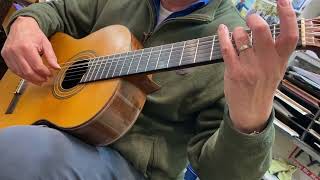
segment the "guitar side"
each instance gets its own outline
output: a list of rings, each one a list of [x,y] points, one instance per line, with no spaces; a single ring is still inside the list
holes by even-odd
[[[118,138],[132,126],[143,106],[145,101],[145,93],[137,87],[132,82],[119,79],[101,81],[84,84],[80,84],[68,89],[62,88],[62,83],[68,64],[88,58],[116,53],[125,52],[139,47],[139,45],[128,30],[128,29],[122,26],[115,25],[104,28],[82,39],[78,40],[74,39],[67,35],[60,33],[55,34],[50,40],[58,60],[59,64],[63,64],[61,71],[56,71],[51,79],[40,87],[29,83],[25,83],[21,94],[13,94],[18,89],[21,79],[10,71],[8,71],[0,82],[0,128],[3,128],[16,125],[28,125],[42,123],[49,124],[78,136],[89,143],[99,145],[111,143]],[[14,98],[15,104],[11,113],[6,113]]]

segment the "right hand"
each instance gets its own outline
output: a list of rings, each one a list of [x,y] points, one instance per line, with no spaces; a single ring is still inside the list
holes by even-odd
[[[52,74],[49,68],[54,69],[61,69],[58,63],[52,47],[48,39],[45,35],[41,30],[37,22],[33,18],[29,17],[18,17],[11,26],[9,34],[2,50],[1,54],[5,61],[7,65],[14,73],[23,78],[35,84],[40,85],[48,80],[48,78],[52,76]],[[47,62],[48,67],[42,62],[41,54],[43,54]]]

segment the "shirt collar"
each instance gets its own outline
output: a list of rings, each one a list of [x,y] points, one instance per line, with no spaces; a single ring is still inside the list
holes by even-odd
[[[185,9],[177,12],[175,12],[168,17],[167,19],[177,17],[184,16],[189,14],[196,10],[201,8],[207,5],[211,0],[199,0],[195,2]],[[160,4],[160,0],[153,0],[154,3],[157,16],[158,18],[159,14]]]

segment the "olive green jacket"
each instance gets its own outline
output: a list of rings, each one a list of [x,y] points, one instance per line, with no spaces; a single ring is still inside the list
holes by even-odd
[[[222,63],[188,69],[183,72],[176,71],[157,73],[153,79],[160,85],[161,89],[149,95],[143,110],[133,128],[123,137],[110,146],[122,154],[133,166],[150,179],[177,179],[189,162],[199,175],[201,180],[258,180],[270,166],[271,149],[274,139],[274,128],[272,124],[274,113],[270,115],[267,126],[264,131],[259,134],[251,135],[244,134],[234,129],[228,113],[228,108],[225,106],[223,84],[224,67]],[[155,8],[151,0],[56,0],[51,2],[35,4],[20,11],[12,17],[12,22],[18,15],[30,16],[36,19],[44,33],[49,36],[58,31],[65,32],[77,38],[83,37],[108,25],[119,24],[127,26],[136,37],[147,47],[212,35],[216,32],[218,25],[222,23],[232,28],[246,25],[229,0],[213,0],[206,6],[186,16],[165,20],[155,31],[156,17]]]

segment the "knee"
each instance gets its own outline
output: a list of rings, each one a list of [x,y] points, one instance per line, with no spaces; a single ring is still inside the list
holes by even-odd
[[[1,172],[0,174],[4,173],[16,172],[19,168],[19,172],[23,171],[26,173],[34,173],[34,169],[38,170],[44,168],[48,168],[48,166],[53,166],[52,162],[57,163],[63,163],[63,157],[67,152],[68,141],[66,136],[62,133],[56,130],[44,127],[34,126],[14,126],[16,127],[11,127],[0,130],[0,152],[1,158],[0,162]]]

